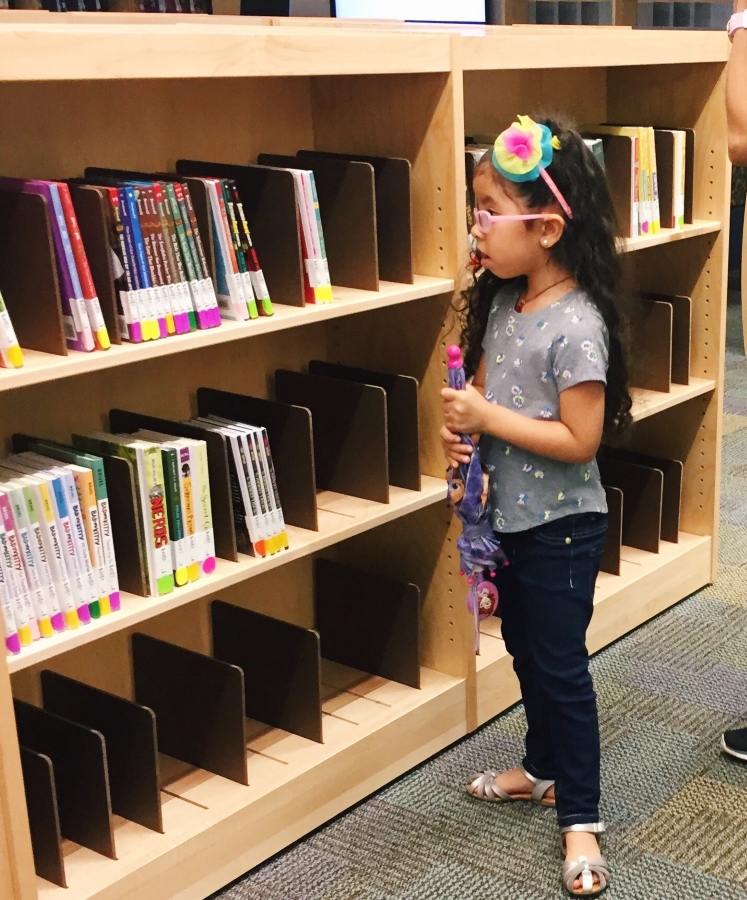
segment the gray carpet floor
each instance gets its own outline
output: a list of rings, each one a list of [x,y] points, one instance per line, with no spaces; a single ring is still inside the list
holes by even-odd
[[[729,307],[721,518],[720,572],[716,582],[597,655],[591,663],[600,706],[603,759],[603,816],[610,827],[602,843],[614,874],[606,896],[613,900],[747,900],[747,766],[723,756],[716,745],[723,729],[747,718],[747,361],[743,354],[739,306]],[[511,767],[521,758],[525,723],[522,708],[516,707],[216,895],[215,900],[541,900],[565,897],[559,878],[561,855],[553,811],[524,805],[498,806],[469,800],[462,785],[475,769]]]

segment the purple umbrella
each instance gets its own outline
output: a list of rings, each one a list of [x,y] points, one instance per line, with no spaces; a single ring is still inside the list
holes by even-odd
[[[469,463],[460,463],[456,469],[448,469],[449,493],[456,514],[463,524],[462,533],[456,544],[460,554],[460,574],[466,574],[470,585],[467,597],[468,610],[473,613],[475,624],[475,651],[479,653],[480,640],[479,621],[494,614],[498,604],[498,593],[495,585],[481,577],[486,570],[493,575],[497,568],[507,562],[490,522],[489,509],[487,501],[487,477],[481,463],[479,448],[468,435],[462,434],[462,442],[474,448]],[[452,389],[463,390],[467,387],[461,350],[458,346],[453,345],[448,348],[448,383]]]

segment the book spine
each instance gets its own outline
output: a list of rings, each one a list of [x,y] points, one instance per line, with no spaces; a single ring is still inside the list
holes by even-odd
[[[203,533],[204,555],[201,565],[204,574],[212,574],[216,566],[216,556],[212,512],[207,449],[206,442],[197,440],[194,448],[196,452],[194,454],[197,489],[197,503],[200,511],[201,529]]]
[[[242,466],[243,482],[246,486],[247,491],[248,507],[251,513],[249,523],[255,554],[265,557],[268,551],[267,539],[271,536],[261,508],[259,494],[246,442],[246,434],[242,432],[235,437],[239,450],[239,458]]]
[[[212,326],[220,326],[220,311],[204,248],[204,243],[199,228],[188,184],[182,183],[181,187],[184,200],[184,204],[189,220],[202,276],[203,291]]]
[[[634,159],[633,170],[633,184],[632,188],[633,198],[634,220],[631,227],[631,236],[637,236],[643,233],[642,228],[642,207],[640,191],[641,187],[640,168],[640,158],[639,141],[637,137],[632,137],[632,150]]]
[[[101,538],[103,561],[105,572],[106,591],[109,597],[110,608],[113,613],[121,609],[121,602],[112,527],[111,514],[103,459],[92,459],[90,464],[93,477]]]
[[[199,323],[199,315],[202,305],[202,295],[197,288],[198,276],[194,268],[194,264],[189,247],[181,215],[181,210],[176,195],[175,186],[167,182],[164,186],[165,195],[174,223],[174,228],[180,252],[179,254],[186,276],[190,293],[190,311],[189,316],[190,330],[195,330]]]
[[[170,593],[174,587],[171,551],[168,538],[168,523],[165,502],[165,489],[160,447],[150,447],[142,450],[144,460],[145,484],[144,498],[150,519],[150,530],[153,542],[155,570],[154,574],[158,595]]]
[[[168,273],[172,292],[172,304],[174,311],[174,326],[177,334],[190,332],[189,314],[191,303],[179,255],[178,242],[175,229],[168,213],[167,206],[162,187],[159,183],[154,183],[154,200],[156,207],[156,213],[160,222],[160,235],[163,248],[164,264]]]
[[[184,525],[188,548],[188,576],[190,581],[196,581],[199,577],[202,561],[199,545],[195,517],[195,506],[192,475],[193,467],[193,451],[189,445],[179,444],[179,465],[180,487],[184,517]]]
[[[43,479],[39,484],[37,490],[39,501],[39,518],[44,534],[44,541],[48,551],[47,556],[61,611],[64,618],[65,625],[69,628],[77,628],[79,623],[76,608],[74,593],[68,576],[64,558],[64,551],[54,511],[53,502],[49,486]]]
[[[23,354],[18,342],[12,323],[1,293],[0,294],[0,366],[7,368],[19,368],[23,366]]]
[[[34,563],[45,600],[51,626],[54,632],[64,631],[66,627],[53,578],[39,516],[39,510],[35,501],[33,489],[25,485],[22,489],[23,499],[25,503],[29,540],[34,559]]]
[[[79,607],[78,614],[85,625],[93,618],[100,618],[101,613],[95,575],[90,555],[88,542],[75,480],[71,471],[65,467],[64,483],[66,494],[66,499],[76,545],[76,554],[80,563],[86,599],[86,608]]]
[[[172,552],[172,567],[176,584],[181,587],[189,581],[188,565],[181,500],[179,478],[179,463],[177,451],[172,447],[161,447],[161,452],[167,512],[169,544]]]
[[[229,468],[233,514],[238,548],[240,552],[254,555],[254,529],[246,487],[243,476],[243,468],[238,448],[238,443],[235,438],[227,436],[228,443],[230,448],[229,461]]]
[[[128,252],[124,226],[122,220],[118,190],[112,187],[106,189],[109,202],[110,226],[111,232],[110,241],[112,252],[120,262],[124,276],[115,287],[117,295],[120,332],[124,338],[134,342],[142,342],[142,334],[140,325],[138,304],[130,298],[130,294],[136,289],[133,279],[130,256]]]
[[[240,274],[237,257],[234,248],[233,238],[223,193],[222,182],[219,180],[213,181],[219,214],[219,221],[222,226],[222,233],[224,238],[227,268],[227,275],[231,300],[231,318],[241,321],[246,320],[249,316],[249,311]]]
[[[3,553],[9,575],[9,583],[13,583],[14,593],[16,598],[15,613],[18,637],[22,646],[28,646],[41,636],[31,601],[30,592],[23,565],[20,542],[13,517],[11,504],[6,493],[0,493],[0,515],[3,525]]]
[[[10,562],[7,546],[4,527],[0,521],[0,597],[5,635],[6,649],[12,656],[20,653],[21,645],[16,618],[16,608],[19,602],[14,590],[9,564]]]
[[[246,252],[248,248],[242,238],[238,220],[238,215],[233,201],[228,182],[224,180],[221,183],[224,204],[227,211],[234,253],[238,264],[239,276],[247,306],[249,318],[253,319],[258,317],[258,311],[254,293],[253,284],[249,272]]]
[[[181,183],[174,183],[174,191],[184,232],[186,247],[194,276],[193,294],[197,310],[197,319],[201,328],[215,327],[214,316],[211,312],[210,299],[206,292],[200,259],[197,250]]]
[[[264,458],[266,463],[269,480],[275,507],[277,511],[279,525],[281,530],[281,535],[284,540],[283,545],[286,550],[289,545],[288,537],[277,484],[276,473],[270,447],[267,429],[263,427],[259,429],[264,449]]]
[[[96,348],[100,350],[108,350],[111,344],[92,277],[87,255],[83,242],[68,185],[64,183],[58,183],[57,186],[69,234],[74,260],[80,280],[81,288]]]
[[[147,268],[150,291],[153,297],[158,333],[157,337],[164,338],[169,335],[166,315],[165,300],[162,290],[162,275],[159,270],[153,230],[153,225],[147,203],[147,189],[139,187],[133,189],[136,200],[137,212]]]
[[[195,265],[200,271],[202,276],[201,283],[205,304],[210,322],[212,327],[219,326],[221,322],[220,311],[204,248],[204,243],[202,239],[194,210],[191,194],[188,184],[184,183],[181,187],[184,200],[184,205],[189,221],[199,265]]]
[[[269,292],[259,260],[251,238],[251,234],[240,197],[234,184],[233,191],[235,203],[244,238],[248,248],[248,266],[254,290],[255,295],[260,304],[260,309],[263,315],[272,315],[274,311]]]
[[[655,143],[655,135],[653,127],[647,128],[647,135],[649,154],[649,165],[651,176],[652,211],[653,225],[653,233],[659,233],[661,229],[661,218],[659,198],[658,181],[658,176]]]
[[[314,173],[311,171],[304,173],[305,188],[310,195],[307,201],[311,204],[310,212],[312,216],[312,229],[316,238],[315,249],[319,271],[318,277],[320,292],[318,298],[321,302],[331,302],[333,298],[331,288],[331,282],[329,270],[320,209]]]
[[[81,348],[87,352],[95,350],[95,344],[82,292],[68,231],[57,185],[49,182],[49,194],[62,248],[63,258],[59,261],[67,271],[71,288],[70,309],[76,332],[79,336]]]
[[[210,178],[206,183],[211,208],[216,248],[216,278],[218,299],[222,317],[231,320],[244,321],[248,316],[245,300],[239,293],[235,275],[237,271],[235,257],[231,258],[232,244],[227,224],[225,208],[221,209],[222,196],[219,181]]]
[[[90,469],[77,466],[72,470],[78,495],[82,520],[95,580],[99,615],[108,615],[111,611],[109,596],[107,574],[102,551],[103,546],[93,477]],[[94,608],[92,614],[96,617]]]
[[[122,240],[124,247],[124,257],[127,261],[126,270],[130,290],[125,294],[121,294],[122,303],[125,308],[125,315],[131,319],[131,325],[128,329],[132,342],[143,342],[149,327],[146,325],[147,313],[140,276],[134,234],[130,217],[130,209],[125,188],[117,189],[117,204],[112,203],[113,215],[118,216],[122,224]]]
[[[258,505],[264,528],[265,533],[268,539],[267,544],[267,550],[271,553],[275,552],[273,540],[276,535],[275,525],[272,516],[262,470],[257,453],[257,447],[252,433],[246,431],[243,435],[245,448],[248,453],[248,460],[258,500]]]
[[[143,315],[141,319],[144,340],[154,340],[160,338],[156,299],[153,293],[144,241],[140,223],[140,218],[135,190],[128,185],[125,189],[125,196],[128,208],[129,217],[140,285],[140,297],[142,304]]]
[[[35,620],[41,636],[48,637],[54,633],[49,614],[38,570],[35,564],[25,507],[25,503],[22,491],[17,488],[8,491],[8,496],[10,501],[16,529],[19,539],[19,547],[29,590]]]
[[[47,476],[51,489],[51,497],[61,546],[63,561],[71,588],[75,610],[68,615],[68,628],[77,628],[81,621],[81,606],[87,611],[87,605],[80,563],[77,556],[74,536],[72,527],[68,513],[63,482],[60,477],[51,473]]]
[[[676,209],[677,223],[677,227],[684,228],[685,222],[685,205],[686,183],[686,135],[684,131],[675,132],[677,140],[676,145],[676,152],[679,163],[679,179],[677,187],[677,205]]]
[[[150,251],[152,262],[152,278],[155,290],[159,303],[159,326],[161,337],[166,337],[175,333],[168,267],[160,245],[162,238],[160,222],[155,203],[153,188],[149,187],[142,190],[143,208],[148,224],[148,233],[150,241]]]

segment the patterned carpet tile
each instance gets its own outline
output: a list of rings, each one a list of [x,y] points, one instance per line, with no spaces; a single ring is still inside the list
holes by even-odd
[[[643,849],[687,866],[735,883],[743,888],[747,887],[747,867],[745,863],[745,835],[747,831],[747,808],[744,791],[725,782],[712,780],[699,776],[689,782],[654,814],[630,839]]]
[[[602,814],[609,827],[602,844],[613,871],[608,900],[747,900],[747,766],[721,754],[718,744],[721,731],[747,720],[747,360],[743,355],[740,307],[731,304],[728,313],[719,575],[716,582],[598,654],[591,663],[599,703],[602,750]],[[476,771],[512,767],[522,758],[525,718],[521,706],[501,716],[216,895],[216,900],[558,900],[566,896],[560,884],[561,853],[554,811],[527,804],[490,804],[470,799],[464,789],[467,778]]]

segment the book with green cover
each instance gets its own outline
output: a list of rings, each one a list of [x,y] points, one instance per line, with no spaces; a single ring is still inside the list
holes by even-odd
[[[114,454],[130,461],[134,468],[137,479],[138,510],[145,537],[149,588],[152,596],[160,596],[170,593],[174,588],[173,568],[168,536],[168,528],[163,467],[160,448],[152,444],[134,439],[129,435],[114,435],[103,431],[89,436],[73,435],[72,440],[75,447],[95,455],[107,455]]]

